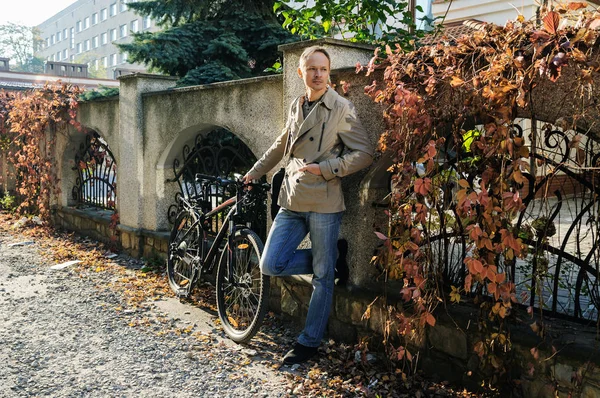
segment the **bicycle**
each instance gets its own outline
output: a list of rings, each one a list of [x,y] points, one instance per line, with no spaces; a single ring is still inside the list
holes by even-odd
[[[259,195],[269,189],[269,184],[263,183],[244,184],[239,180],[232,180],[196,173],[195,180],[201,187],[199,194],[188,198],[179,196],[179,211],[170,236],[168,249],[167,272],[170,286],[179,298],[187,298],[203,272],[213,274],[217,256],[220,252],[215,283],[218,315],[225,332],[234,341],[238,343],[247,342],[256,334],[262,323],[266,312],[269,293],[270,279],[260,271],[260,259],[264,246],[258,235],[247,225],[239,225],[244,208],[249,206],[261,199]],[[227,208],[230,208],[212,243],[210,242],[213,217]],[[219,191],[226,192],[233,187],[236,195],[213,207],[212,194]],[[247,189],[248,186],[256,189]]]

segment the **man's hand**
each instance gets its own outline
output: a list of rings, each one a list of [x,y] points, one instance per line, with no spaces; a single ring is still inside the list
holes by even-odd
[[[322,175],[319,164],[315,163],[310,163],[300,168],[299,171],[302,172],[306,171],[312,174],[320,176],[321,175]]]
[[[247,174],[241,178],[242,182],[246,185],[250,184],[253,180],[253,178],[248,174]],[[252,189],[252,186],[246,186],[247,191]]]
[[[247,174],[242,177],[242,180],[244,184],[248,184],[252,182],[253,179],[252,178],[249,174]]]

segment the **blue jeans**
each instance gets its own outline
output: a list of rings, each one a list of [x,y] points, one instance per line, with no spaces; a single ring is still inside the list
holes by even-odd
[[[274,276],[282,276],[302,274],[313,274],[312,282],[313,288],[304,329],[297,340],[300,344],[311,347],[319,347],[326,327],[332,304],[334,285],[334,273],[337,256],[337,242],[343,212],[333,213],[295,212],[282,208],[278,213],[271,228],[261,260],[261,270],[263,274]],[[299,245],[309,232],[313,249],[297,249]]]

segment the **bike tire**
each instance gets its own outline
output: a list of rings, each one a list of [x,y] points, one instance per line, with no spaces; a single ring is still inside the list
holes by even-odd
[[[270,284],[270,277],[262,274],[260,270],[260,259],[263,249],[263,243],[254,231],[244,228],[237,231],[234,240],[234,244],[236,263],[233,268],[234,273],[232,277],[228,275],[229,271],[229,243],[227,243],[221,255],[218,268],[216,282],[216,292],[218,315],[224,330],[229,337],[237,343],[243,343],[248,341],[257,333],[261,326],[267,309]],[[232,280],[239,285],[232,284]]]
[[[201,255],[200,241],[201,243],[200,227],[197,222],[197,216],[192,212],[188,210],[182,210],[177,217],[170,235],[167,258],[167,274],[170,287],[179,298],[188,298],[197,278],[197,268],[196,263]]]

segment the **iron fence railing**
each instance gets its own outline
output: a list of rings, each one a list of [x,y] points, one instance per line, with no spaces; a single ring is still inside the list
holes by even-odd
[[[86,140],[81,145],[75,157],[75,164],[73,168],[78,174],[74,187],[72,189],[72,198],[80,205],[87,205],[104,209],[115,210],[117,198],[116,194],[117,172],[115,160],[108,146],[96,132],[91,132],[86,136]]]

